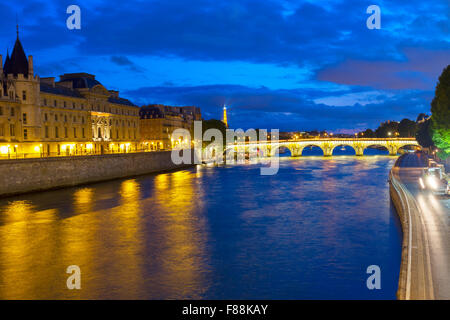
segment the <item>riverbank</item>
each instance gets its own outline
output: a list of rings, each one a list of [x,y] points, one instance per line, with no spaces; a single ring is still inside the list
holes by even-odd
[[[171,157],[171,151],[158,151],[155,152],[81,156],[69,157],[39,158],[12,160],[4,160],[0,161],[0,197],[15,195],[23,193],[47,190],[116,179],[129,177],[152,173],[179,169],[191,166],[185,164],[177,165],[172,162]]]
[[[421,228],[420,216],[416,205],[414,199],[404,186],[398,180],[396,176],[395,167],[390,174],[390,195],[400,219],[403,231],[402,254],[397,296],[401,300],[412,300],[434,299],[433,286],[431,276],[431,270],[428,243],[425,234],[425,230]]]

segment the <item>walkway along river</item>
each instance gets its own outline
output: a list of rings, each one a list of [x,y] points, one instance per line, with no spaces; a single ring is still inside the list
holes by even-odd
[[[273,176],[261,176],[259,164],[247,164],[213,167],[199,166],[185,170],[25,195],[0,200],[0,298],[19,299],[80,298],[199,299],[332,299],[395,299],[401,258],[401,227],[389,198],[388,174],[395,161],[394,157],[382,156],[364,157],[346,156],[326,157],[281,158],[279,173]],[[65,269],[70,265],[79,265],[82,273],[82,290],[67,290]],[[366,268],[377,264],[381,269],[381,290],[368,290]]]

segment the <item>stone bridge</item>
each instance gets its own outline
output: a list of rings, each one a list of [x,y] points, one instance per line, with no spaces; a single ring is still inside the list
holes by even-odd
[[[265,156],[274,156],[278,150],[278,149],[283,147],[289,149],[291,156],[301,156],[304,148],[313,146],[318,147],[323,151],[324,156],[331,156],[335,147],[345,146],[349,146],[353,148],[357,156],[363,156],[365,148],[376,146],[386,148],[389,152],[390,155],[397,155],[399,149],[408,146],[413,146],[420,147],[415,138],[319,138],[317,139],[287,140],[271,141],[251,142],[239,143],[227,145],[226,149],[227,151],[231,150],[248,152],[251,150],[253,152],[257,151],[261,153]]]

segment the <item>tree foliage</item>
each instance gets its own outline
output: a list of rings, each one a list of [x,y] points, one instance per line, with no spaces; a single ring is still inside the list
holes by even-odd
[[[383,123],[376,129],[375,133],[377,138],[382,138],[395,137],[395,133],[399,131],[398,130],[399,123],[394,121],[389,121],[391,122],[385,122]]]
[[[414,137],[416,133],[417,129],[417,127],[416,122],[405,118],[406,119],[401,120],[398,126],[398,130],[400,137]]]
[[[417,141],[422,147],[427,148],[434,146],[434,145],[431,134],[431,119],[429,119],[420,124],[418,124],[418,129],[416,135],[416,139]]]
[[[438,84],[437,84],[434,97],[431,104],[432,120],[432,139],[439,150],[438,156],[442,159],[447,159],[450,155],[450,64],[443,71],[439,78]]]

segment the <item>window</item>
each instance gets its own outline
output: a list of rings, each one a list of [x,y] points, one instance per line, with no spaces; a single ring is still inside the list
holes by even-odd
[[[74,138],[77,138],[77,129],[75,126],[73,129],[74,134]]]
[[[44,115],[44,120],[47,121],[48,121],[48,115],[46,112]]]
[[[85,130],[86,129],[82,128],[82,138],[85,138]]]
[[[10,116],[13,117],[15,116],[15,111],[14,107],[11,107],[10,112]]]
[[[0,115],[3,115],[3,107],[0,106]]]
[[[59,130],[58,129],[60,128],[56,127],[55,128],[55,138],[59,138]]]
[[[23,133],[24,140],[27,140],[28,138],[28,133],[26,128],[25,130],[24,128]]]
[[[25,101],[26,101],[27,96],[26,95],[26,91],[22,91],[22,100]]]
[[[64,122],[67,122],[67,115],[64,115]]]
[[[27,124],[27,114],[25,113],[23,113],[23,124]]]
[[[4,136],[4,125],[2,125],[4,124],[0,125],[0,136]]]
[[[45,126],[45,138],[49,138],[49,127],[47,126]]]
[[[76,107],[76,105],[74,101],[72,104],[72,108],[75,109]]]
[[[47,101],[48,100],[44,99],[44,105],[47,106]]]
[[[65,138],[68,138],[68,128],[66,127],[64,127],[64,132]]]
[[[55,121],[58,121],[58,116],[59,115],[55,114]]]
[[[66,101],[64,101],[63,104],[64,108],[66,108]]]
[[[82,124],[84,124],[85,123],[85,119],[83,115],[82,120]]]
[[[54,107],[57,107],[57,102],[58,101],[54,100]]]
[[[10,136],[15,136],[15,126],[14,124],[10,124]]]

